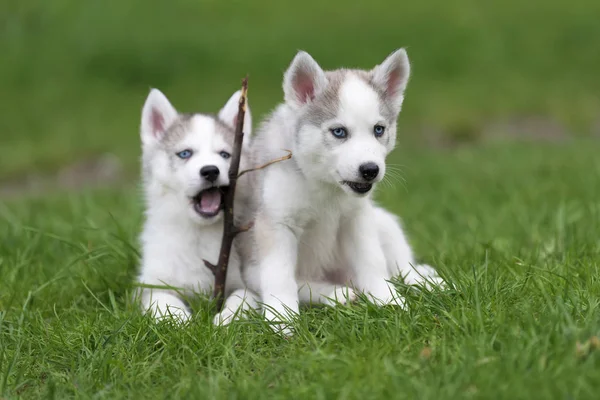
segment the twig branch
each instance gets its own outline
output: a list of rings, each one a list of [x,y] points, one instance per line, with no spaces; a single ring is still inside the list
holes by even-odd
[[[239,172],[239,167],[244,136],[243,129],[244,119],[246,111],[248,84],[247,76],[242,82],[242,89],[239,104],[235,130],[234,142],[229,173],[229,186],[224,196],[224,226],[221,246],[217,266],[205,260],[203,260],[206,267],[210,269],[215,278],[213,297],[216,299],[218,311],[223,307],[226,279],[229,259],[233,242],[237,234],[250,230],[253,226],[253,222],[241,227],[236,227],[234,219],[234,198],[236,186],[238,178],[248,172],[260,170],[275,163],[290,159],[292,155],[291,151],[285,150],[288,154],[275,160],[270,161],[264,165]]]
[[[260,170],[265,168],[275,163],[276,163],[290,159],[292,157],[292,153],[290,150],[284,149],[288,154],[279,158],[270,161],[260,166],[244,170],[239,173],[238,178],[245,174],[249,172]]]
[[[209,268],[215,277],[215,281],[213,295],[217,302],[217,309],[219,310],[223,307],[225,286],[229,259],[234,238],[239,233],[243,231],[235,226],[234,215],[234,198],[238,175],[243,140],[244,138],[243,128],[246,109],[248,85],[248,76],[242,80],[242,87],[237,116],[232,156],[229,171],[229,187],[224,196],[224,227],[220,252],[218,262],[216,266],[205,260],[204,261],[205,266]]]
[[[210,269],[213,274],[214,275],[216,276],[217,269],[217,265],[215,265],[211,263],[206,260],[203,260],[205,266]]]
[[[248,224],[241,227],[237,227],[235,231],[235,233],[236,235],[240,233],[246,232],[248,231],[253,227],[254,223],[253,221],[252,221],[248,223]]]

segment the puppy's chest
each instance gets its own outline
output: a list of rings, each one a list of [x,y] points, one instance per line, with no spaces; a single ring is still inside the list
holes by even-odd
[[[308,279],[322,276],[325,271],[337,268],[338,261],[340,258],[340,251],[339,240],[341,224],[340,217],[336,214],[332,215],[319,215],[314,218],[306,225],[301,235],[298,246],[298,264],[297,273],[299,277]]]
[[[196,289],[207,290],[212,287],[213,277],[211,272],[204,264],[203,259],[215,264],[217,263],[221,244],[221,235],[216,232],[211,234],[207,232],[184,235],[175,235],[163,244],[170,248],[172,269],[170,279],[178,280],[181,286]]]
[[[216,232],[212,234],[201,234],[196,237],[195,240],[190,242],[188,246],[193,254],[195,254],[195,258],[201,260],[205,259],[212,263],[216,263],[217,261],[220,250],[222,237],[222,232]]]

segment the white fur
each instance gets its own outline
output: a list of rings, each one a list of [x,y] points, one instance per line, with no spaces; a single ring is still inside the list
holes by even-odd
[[[142,259],[138,281],[143,284],[173,287],[166,289],[142,289],[140,294],[141,306],[157,318],[172,316],[181,321],[187,321],[191,315],[184,301],[185,297],[213,290],[214,278],[209,269],[203,264],[204,259],[216,265],[221,244],[223,229],[222,212],[211,218],[202,217],[193,208],[190,199],[200,191],[214,185],[201,177],[199,171],[205,165],[216,165],[220,171],[216,186],[228,185],[229,162],[220,155],[221,150],[231,151],[231,146],[217,130],[214,118],[198,114],[194,115],[186,125],[186,131],[177,142],[166,147],[163,141],[169,133],[169,127],[177,121],[178,113],[161,92],[154,88],[148,96],[142,112],[141,131],[144,172],[144,188],[146,204],[146,218],[141,236]],[[232,293],[227,299],[222,314],[215,316],[215,323],[229,323],[232,315],[242,309],[256,306],[254,295],[246,292],[240,273],[240,259],[235,245],[230,258],[227,280],[226,295]],[[236,91],[219,114],[219,118],[232,127],[237,114],[237,104],[240,94]],[[193,156],[186,160],[173,158],[175,153],[186,149],[194,150]],[[245,134],[250,134],[250,114],[249,109],[245,121]],[[243,208],[235,212],[244,212]]]
[[[239,100],[241,95],[241,91],[239,90],[232,95],[223,108],[218,112],[218,118],[235,128],[237,123],[237,115],[239,107]],[[252,122],[251,112],[250,111],[249,106],[247,106],[247,111],[244,118],[244,129],[245,139],[243,143],[244,149],[245,150],[249,148],[250,139],[249,137],[251,132]]]
[[[385,159],[388,148],[375,138],[372,131],[374,125],[378,123],[385,125],[385,119],[380,115],[378,105],[379,101],[374,90],[361,80],[353,76],[349,76],[341,87],[339,95],[340,99],[339,122],[349,129],[352,133],[352,139],[336,147],[334,154],[337,166],[336,171],[339,175],[339,180],[355,180],[360,179],[358,172],[358,166],[366,162],[375,162],[381,170],[375,181],[380,181],[385,172]],[[389,147],[393,148],[394,143],[390,143]]]
[[[387,57],[382,64],[378,65],[373,71],[373,80],[379,87],[383,89],[386,99],[393,107],[395,111],[399,113],[404,99],[404,92],[406,88],[410,74],[410,65],[405,49],[398,49]]]
[[[157,89],[152,89],[149,94],[142,110],[141,133],[142,144],[144,147],[151,146],[159,140],[165,132],[167,128],[171,125],[177,116],[177,112],[168,100],[164,94]],[[157,124],[153,117],[155,116],[160,120]]]
[[[404,50],[399,50],[370,72],[373,84],[380,85],[384,100],[373,87],[353,71],[342,71],[344,78],[338,92],[335,117],[318,126],[303,123],[309,106],[328,88],[327,76],[307,53],[299,52],[284,77],[285,103],[279,106],[261,128],[253,143],[252,151],[256,164],[281,156],[283,149],[292,149],[292,160],[275,164],[262,171],[254,191],[258,207],[250,245],[244,247],[252,260],[244,271],[244,277],[249,288],[260,293],[266,318],[271,321],[284,322],[298,312],[299,302],[315,302],[332,304],[354,300],[357,291],[366,293],[375,303],[404,305],[404,301],[388,281],[392,277],[406,274],[408,284],[442,283],[432,267],[413,267],[414,261],[412,252],[395,217],[372,203],[371,194],[356,194],[344,181],[363,182],[358,168],[367,161],[378,165],[380,171],[373,184],[381,180],[385,173],[385,158],[394,147],[396,135],[396,118],[401,105],[408,76],[408,60]],[[344,141],[333,137],[330,128],[343,125],[350,134]],[[385,126],[387,138],[376,138],[372,132],[376,123]],[[380,115],[382,100],[396,113],[390,119]],[[289,326],[275,324],[275,328],[290,334]]]
[[[283,84],[285,102],[290,107],[296,109],[300,108],[308,101],[321,93],[327,83],[325,75],[320,67],[308,53],[300,51],[295,57],[292,63],[297,68],[289,68],[284,75],[284,86]]]

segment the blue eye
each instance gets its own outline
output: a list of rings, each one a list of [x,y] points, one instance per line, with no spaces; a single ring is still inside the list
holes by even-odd
[[[376,125],[374,128],[374,133],[376,137],[381,137],[384,133],[386,128],[380,125]]]
[[[180,152],[176,153],[177,156],[182,159],[187,159],[191,157],[193,153],[192,150],[187,149]]]
[[[330,130],[334,137],[335,136],[337,138],[342,139],[347,137],[347,132],[345,128],[341,127],[337,127]]]
[[[222,158],[227,159],[231,157],[230,153],[229,153],[225,151],[222,151],[218,154],[220,154]]]

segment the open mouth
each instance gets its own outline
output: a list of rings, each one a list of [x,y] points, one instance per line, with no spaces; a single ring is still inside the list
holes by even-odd
[[[216,216],[223,208],[224,204],[224,196],[228,186],[222,187],[213,187],[202,191],[192,198],[193,207],[196,212],[202,216],[208,218]]]
[[[348,186],[349,187],[355,192],[361,194],[362,194],[366,193],[370,191],[373,185],[370,183],[364,183],[347,181],[343,181],[343,184]]]

